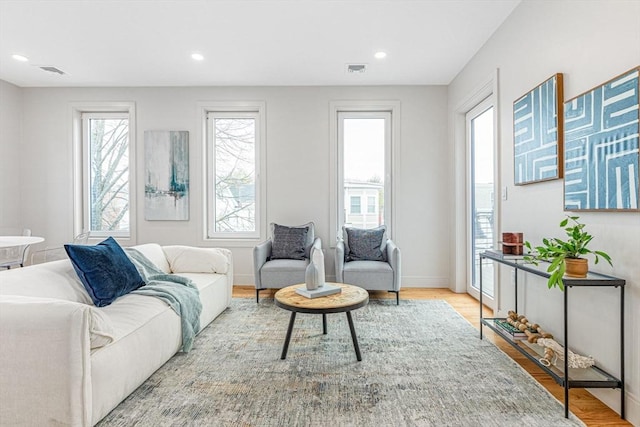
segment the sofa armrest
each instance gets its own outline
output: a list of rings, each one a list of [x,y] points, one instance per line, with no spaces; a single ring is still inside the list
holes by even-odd
[[[387,242],[385,250],[388,262],[393,270],[393,291],[399,291],[401,287],[401,255],[400,250],[394,242],[390,238]]]
[[[335,250],[335,266],[336,282],[343,283],[343,276],[345,253],[345,246],[343,240],[338,240]]]
[[[254,277],[255,285],[256,289],[262,289],[260,274],[261,269],[268,259],[271,253],[272,245],[272,239],[267,239],[266,241],[262,242],[255,246],[253,250],[254,272]]]
[[[36,425],[52,425],[87,426],[91,424],[92,410],[90,368],[90,314],[91,306],[62,300],[14,296],[0,296],[0,305],[0,357],[0,418],[3,424],[31,426]]]

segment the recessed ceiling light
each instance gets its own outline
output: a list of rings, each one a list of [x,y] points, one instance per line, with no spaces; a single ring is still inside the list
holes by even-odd
[[[198,53],[193,53],[191,56],[193,60],[200,61],[204,60],[204,56],[202,54]]]
[[[21,62],[27,62],[28,60],[29,59],[25,56],[19,54],[16,54],[12,55],[12,57],[13,59]]]
[[[382,59],[386,57],[387,55],[387,53],[383,51],[379,51],[375,53],[374,56],[377,59]]]

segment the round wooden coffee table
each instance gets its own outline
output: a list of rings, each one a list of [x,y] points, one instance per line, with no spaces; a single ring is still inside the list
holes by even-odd
[[[342,291],[339,293],[321,297],[313,298],[308,298],[296,293],[296,289],[305,286],[305,284],[294,285],[283,288],[276,292],[275,297],[275,305],[286,310],[291,311],[290,319],[285,341],[280,359],[285,359],[286,357],[296,316],[296,313],[323,314],[323,334],[327,334],[326,314],[346,312],[347,318],[358,362],[362,360],[353,322],[351,311],[363,307],[368,303],[369,297],[368,292],[362,288],[346,284],[338,283],[329,283],[332,285],[341,287]]]

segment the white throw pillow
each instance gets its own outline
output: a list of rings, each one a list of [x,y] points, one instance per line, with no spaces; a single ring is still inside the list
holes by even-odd
[[[148,244],[144,244],[131,247],[138,251],[142,254],[147,258],[161,270],[167,273],[171,273],[171,269],[169,264],[167,261],[166,256],[162,248],[159,244],[155,243]]]
[[[188,246],[181,246],[176,245],[172,246],[164,246],[163,249],[170,266],[173,273],[213,273],[226,274],[229,268],[231,252],[227,249],[219,248],[200,248]]]

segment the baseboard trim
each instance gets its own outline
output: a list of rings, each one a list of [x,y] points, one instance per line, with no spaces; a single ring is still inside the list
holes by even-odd
[[[402,287],[415,288],[449,288],[449,277],[435,277],[413,276],[402,276]]]
[[[601,401],[619,414],[620,412],[620,394],[619,390],[599,389],[588,389],[588,391]],[[635,426],[640,426],[640,397],[627,391],[625,402],[626,403],[625,418],[630,423]]]
[[[234,285],[243,286],[250,286],[255,287],[254,275],[252,274],[234,274]]]
[[[446,277],[435,277],[413,276],[402,276],[402,287],[411,288],[449,288],[449,279]],[[234,285],[241,285],[254,286],[254,278],[253,274],[234,274]],[[326,275],[326,280],[330,282],[335,282],[335,275]]]

